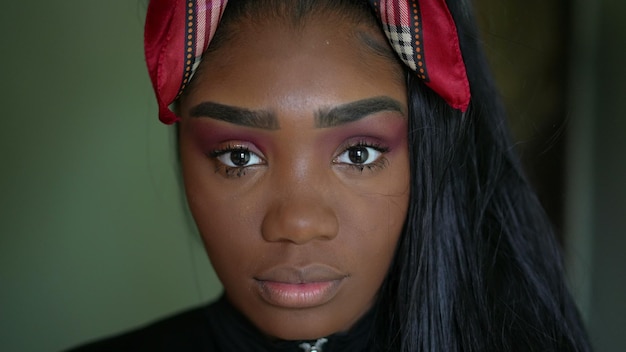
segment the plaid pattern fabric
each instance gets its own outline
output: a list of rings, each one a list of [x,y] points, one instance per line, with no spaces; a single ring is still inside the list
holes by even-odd
[[[398,54],[402,61],[413,70],[416,70],[417,66],[416,62],[414,59],[414,50],[412,46],[411,36],[409,32],[407,27],[392,25],[385,22],[384,29],[385,33],[388,38],[390,43],[394,49]]]
[[[444,0],[367,0],[375,10],[390,44],[401,60],[421,79],[453,107],[463,111],[467,109],[470,99],[469,85],[463,59],[461,55],[456,26]],[[159,106],[159,119],[168,125],[180,119],[168,108],[185,89],[199,66],[202,57],[214,35],[228,0],[150,0],[145,27],[145,52],[148,68]]]
[[[462,111],[466,110],[469,104],[470,98],[469,84],[465,67],[461,53],[456,26],[447,6],[445,0],[368,0],[373,7],[381,23],[390,44],[401,60],[422,80],[451,106]]]
[[[418,50],[413,39],[413,34],[417,30],[411,26],[415,23],[411,18],[410,7],[409,1],[397,1],[382,0],[378,1],[370,1],[374,7],[381,22],[384,32],[393,48],[401,59],[411,70],[418,71],[418,64],[419,60],[416,54]],[[419,8],[416,1],[411,1],[413,5],[417,10],[416,16],[419,16]],[[417,28],[418,33],[420,28]]]

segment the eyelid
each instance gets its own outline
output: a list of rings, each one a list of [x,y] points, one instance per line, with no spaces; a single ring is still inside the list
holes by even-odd
[[[265,164],[265,160],[257,154],[253,152],[246,148],[235,148],[216,153],[215,159],[226,167],[229,168],[248,168]],[[248,160],[246,160],[246,165],[235,165],[232,159],[233,153],[240,153],[244,152],[248,155]],[[230,155],[231,160],[227,160]]]
[[[372,137],[354,137],[347,140],[338,147],[333,160],[346,151],[350,148],[361,146],[366,147],[370,147],[376,149],[384,154],[389,151],[389,147],[379,139]]]
[[[238,178],[246,175],[248,171],[254,170],[267,164],[265,157],[254,145],[248,142],[232,141],[222,143],[206,154],[212,159],[215,166],[215,172],[218,173],[227,178]],[[255,163],[247,165],[230,165],[222,159],[229,154],[238,151],[245,151],[254,154]]]
[[[243,150],[248,151],[257,155],[262,159],[265,160],[264,154],[256,147],[251,143],[249,142],[231,141],[221,143],[216,147],[211,150],[209,154],[212,157],[216,157],[225,153],[231,151]]]
[[[340,146],[335,156],[332,160],[332,163],[342,168],[356,172],[360,175],[367,169],[368,171],[375,172],[385,168],[388,163],[388,159],[384,156],[391,150],[377,138],[358,137],[356,138],[351,138]],[[350,148],[358,147],[360,146],[377,150],[381,154],[373,161],[366,164],[357,164],[341,162],[338,160],[344,153],[348,152]]]
[[[361,145],[363,146],[357,146],[348,148],[335,159],[338,164],[365,166],[372,164],[378,161],[382,157],[384,152],[372,146]],[[352,148],[364,148],[367,152],[367,158],[366,162],[358,163],[350,161],[350,153]],[[374,160],[367,162],[370,158]],[[374,155],[370,155],[371,152]],[[372,150],[368,152],[367,150]],[[346,154],[348,155],[346,159]]]

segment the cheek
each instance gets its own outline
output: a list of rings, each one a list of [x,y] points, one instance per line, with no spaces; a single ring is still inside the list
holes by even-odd
[[[252,205],[257,203],[254,198],[254,194],[248,193],[243,194],[227,189],[217,181],[221,178],[216,176],[214,168],[208,161],[206,156],[198,149],[181,144],[181,156],[182,172],[188,205],[201,236],[208,255],[218,274],[223,271],[229,272],[241,269],[247,258],[254,257],[255,248],[253,239],[258,232],[258,220]]]
[[[386,273],[389,264],[393,256],[406,219],[408,207],[410,190],[409,181],[408,158],[402,157],[407,163],[401,162],[402,167],[394,169],[394,172],[384,179],[380,180],[380,184],[366,191],[354,192],[350,197],[346,196],[338,207],[340,220],[344,234],[343,239],[339,236],[339,241],[345,241],[344,246],[365,270],[359,271],[365,275],[376,273],[371,279],[381,280]]]
[[[352,242],[348,247],[360,256],[366,254],[371,258],[385,260],[393,255],[397,242],[405,221],[408,204],[408,196],[400,195],[388,196],[371,196],[359,197],[361,202],[350,202],[350,211],[345,211],[346,214],[342,216],[345,233],[350,233],[348,237]]]
[[[351,198],[342,208],[340,219],[342,226],[340,235],[335,239],[334,248],[343,248],[339,254],[343,257],[347,266],[353,269],[351,273],[350,289],[345,291],[342,297],[344,306],[356,312],[363,312],[374,303],[379,290],[387,274],[397,247],[398,240],[401,235],[406,216],[408,204],[408,190],[402,193],[386,194],[362,194]]]
[[[343,219],[347,219],[350,227],[359,228],[362,233],[387,233],[391,236],[399,232],[404,224],[408,207],[410,192],[410,173],[407,146],[401,143],[394,155],[389,156],[390,161],[384,177],[378,177],[363,183],[346,193],[341,205],[337,207],[341,212]]]
[[[198,188],[189,186],[187,191],[190,195],[189,206],[201,237],[207,254],[213,268],[224,287],[230,292],[234,292],[238,294],[249,292],[251,283],[248,279],[254,271],[258,261],[262,261],[264,254],[263,245],[258,229],[259,220],[252,214],[254,210],[249,205],[254,203],[233,198],[224,197],[220,192],[210,191],[211,186]]]

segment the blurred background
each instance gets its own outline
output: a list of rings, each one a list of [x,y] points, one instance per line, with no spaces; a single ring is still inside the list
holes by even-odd
[[[85,341],[132,327],[214,298],[221,291],[186,211],[181,193],[174,154],[172,128],[157,123],[155,103],[143,61],[142,28],[147,0],[67,0],[59,2],[33,0],[26,2],[5,2],[0,13],[0,101],[5,115],[0,132],[0,352],[58,351]],[[475,0],[485,46],[508,108],[516,142],[530,177],[552,219],[567,256],[568,277],[597,351],[626,351],[626,115],[620,104],[626,100],[626,2],[619,0],[527,0]]]

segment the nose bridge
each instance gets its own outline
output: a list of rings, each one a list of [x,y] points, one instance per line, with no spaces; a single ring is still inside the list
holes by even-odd
[[[282,241],[302,244],[316,239],[321,240],[328,240],[334,238],[338,231],[338,220],[331,199],[331,194],[328,182],[323,172],[319,172],[309,164],[303,163],[292,163],[290,167],[276,173],[271,193],[271,200],[262,224],[262,234],[265,240],[272,242]]]

